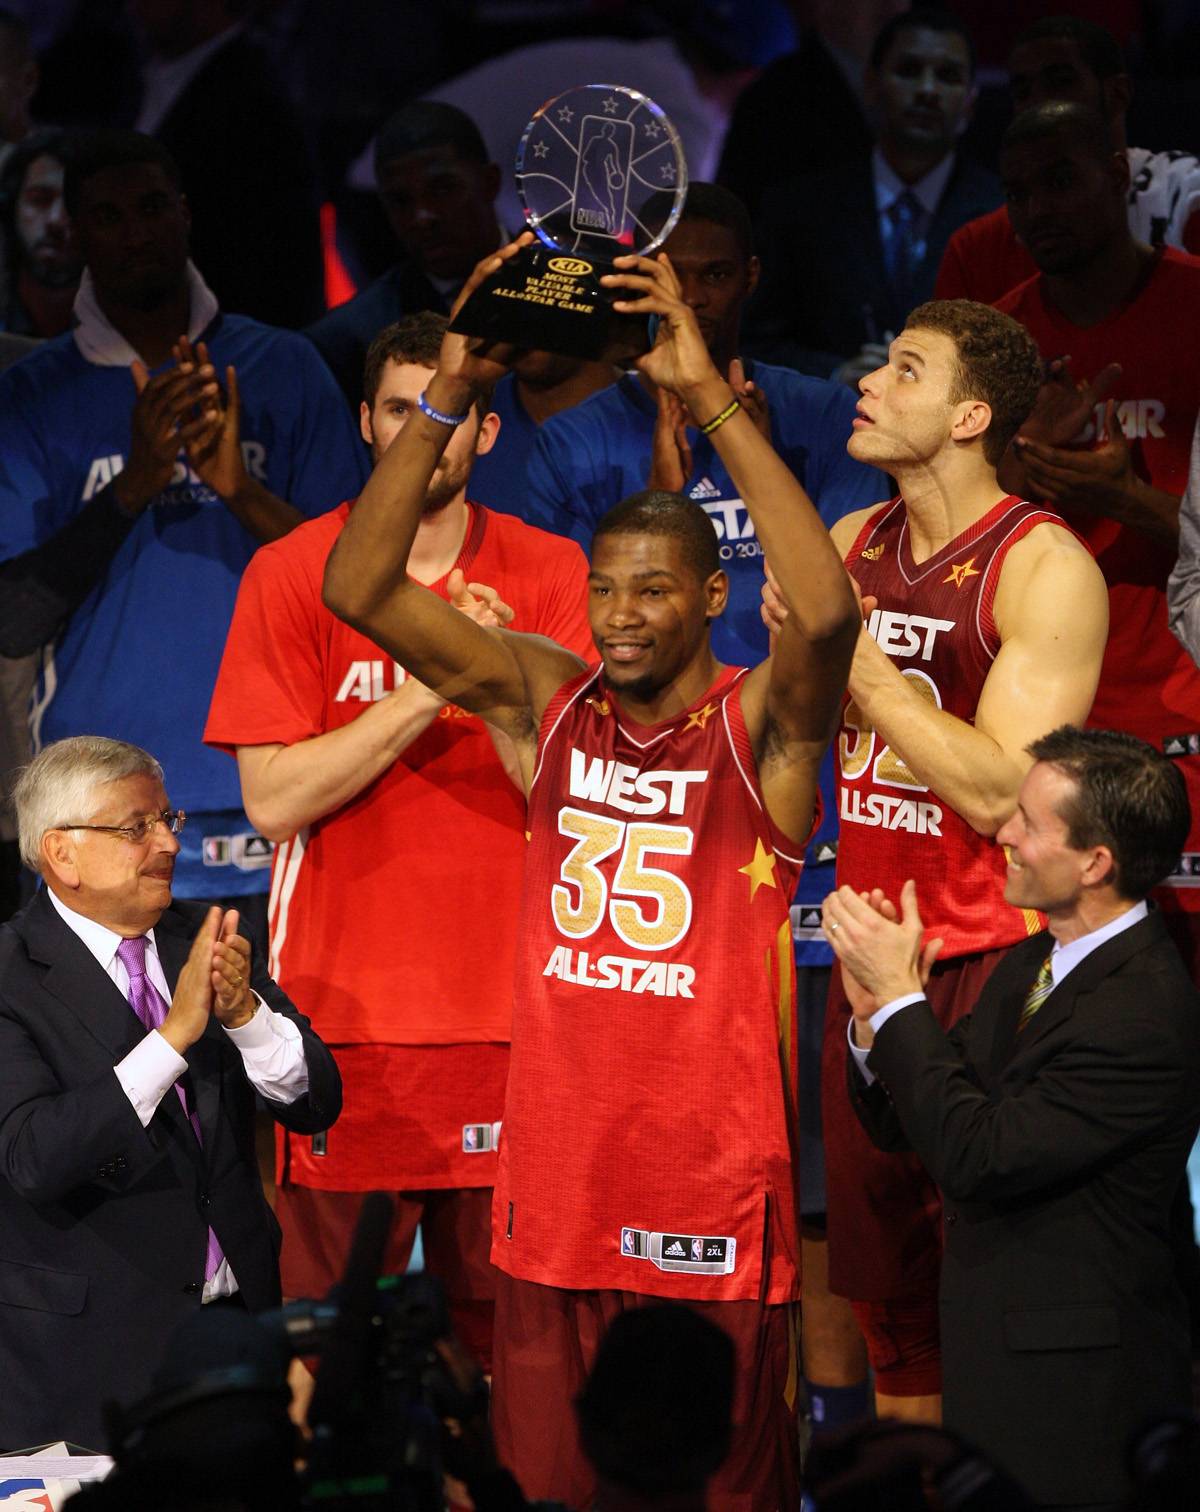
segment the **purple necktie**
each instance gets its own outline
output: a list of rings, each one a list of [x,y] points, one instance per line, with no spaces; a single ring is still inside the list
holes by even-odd
[[[129,975],[129,1004],[147,1031],[160,1028],[167,1016],[168,1006],[146,973],[145,960],[147,941],[145,936],[123,939],[116,953]],[[212,1280],[224,1256],[215,1232],[210,1227],[208,1232],[205,1280]],[[176,1081],[175,1089],[198,1142],[203,1143],[198,1115],[194,1110],[189,1110],[186,1092],[181,1082]]]

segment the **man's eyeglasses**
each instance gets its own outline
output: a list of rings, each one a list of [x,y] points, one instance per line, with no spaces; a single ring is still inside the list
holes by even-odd
[[[186,822],[186,812],[165,810],[160,813],[146,816],[128,825],[64,824],[55,828],[65,830],[77,830],[101,832],[119,835],[133,844],[142,843],[149,837],[158,824],[163,823],[172,834],[179,834]]]

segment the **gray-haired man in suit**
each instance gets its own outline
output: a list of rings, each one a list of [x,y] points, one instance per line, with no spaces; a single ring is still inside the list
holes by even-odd
[[[255,1312],[279,1304],[278,1228],[262,1193],[255,1157],[253,1120],[256,1092],[279,1123],[312,1134],[331,1126],[341,1107],[341,1081],[329,1052],[274,983],[238,928],[237,912],[171,903],[172,872],[184,815],[170,809],[159,763],[143,750],[112,739],[83,736],[49,745],[25,769],[14,791],[23,858],[46,885],[0,932],[0,1349],[5,1385],[0,1397],[0,1447],[60,1438],[103,1447],[101,1402],[144,1395],[170,1331],[192,1308],[222,1298],[236,1299]]]

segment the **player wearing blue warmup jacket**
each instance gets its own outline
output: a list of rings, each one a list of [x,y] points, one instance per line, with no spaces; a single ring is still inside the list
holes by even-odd
[[[188,215],[172,162],[160,146],[129,132],[99,137],[75,179],[76,218],[88,267],[76,306],[77,326],[5,371],[0,383],[0,654],[17,655],[41,649],[41,666],[30,711],[34,747],[83,732],[120,738],[159,753],[174,802],[189,814],[173,882],[177,897],[242,897],[266,891],[271,852],[243,815],[236,771],[201,742],[202,731],[242,571],[259,544],[357,494],[366,473],[366,457],[332,377],[305,338],[221,311],[187,255]],[[185,335],[206,345],[209,367],[189,349],[183,367],[173,362],[170,347]],[[237,479],[219,495],[195,469],[214,479]],[[217,391],[233,368],[227,401]]]

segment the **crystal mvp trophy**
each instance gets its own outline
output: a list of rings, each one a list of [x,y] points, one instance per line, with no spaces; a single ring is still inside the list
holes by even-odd
[[[612,258],[629,253],[650,254],[661,245],[679,219],[687,188],[686,164],[678,135],[659,106],[630,87],[598,85],[579,86],[555,97],[539,108],[523,134],[516,160],[516,183],[528,227],[538,237],[479,286],[452,323],[451,330],[496,341],[592,359],[623,360],[645,353],[652,342],[647,318],[616,313],[599,277],[613,271]]]

